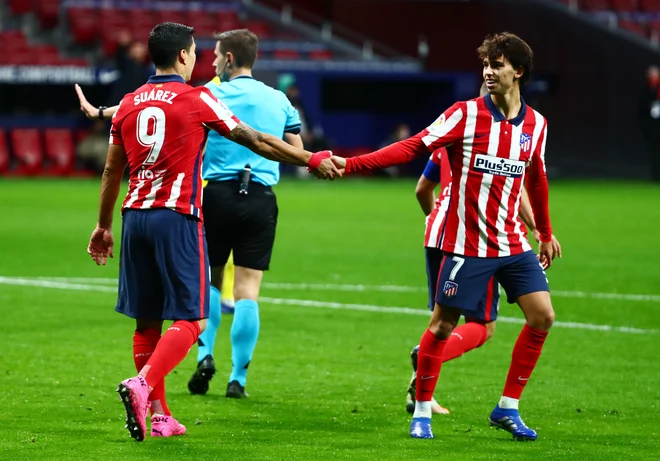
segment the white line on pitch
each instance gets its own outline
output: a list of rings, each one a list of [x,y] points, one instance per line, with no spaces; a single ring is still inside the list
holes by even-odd
[[[394,313],[412,315],[429,316],[430,312],[426,310],[392,306],[384,306],[330,302],[282,298],[260,297],[261,302],[280,305],[337,309],[386,313]],[[0,284],[26,286],[84,291],[117,292],[116,287],[90,284],[69,283],[55,280],[17,278],[9,277],[0,277]],[[626,333],[647,334],[657,333],[657,330],[618,326],[602,325],[583,323],[555,321],[554,326],[562,328],[582,329],[600,331],[613,331]],[[520,324],[524,323],[524,319],[508,317],[498,317],[498,322]]]
[[[389,292],[412,293],[426,293],[427,289],[423,287],[392,285],[335,284],[307,283],[290,283],[264,282],[261,287],[269,289],[309,291],[315,290],[322,291],[367,292]],[[576,291],[552,290],[552,297],[605,299],[627,301],[637,301],[660,302],[660,295],[648,294],[608,293]],[[35,279],[58,281],[72,283],[101,284],[117,284],[117,278],[86,278],[64,277],[38,277]]]

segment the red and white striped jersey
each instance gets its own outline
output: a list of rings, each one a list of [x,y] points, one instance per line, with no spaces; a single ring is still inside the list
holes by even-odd
[[[446,149],[440,148],[434,151],[430,157],[430,161],[436,164],[440,170],[440,184],[441,190],[436,199],[434,208],[431,213],[427,216],[426,220],[424,242],[424,247],[434,248],[438,248],[440,243],[443,226],[450,199],[451,183],[451,171]]]
[[[151,77],[147,83],[123,98],[117,111],[113,117],[110,139],[111,144],[123,146],[127,155],[130,173],[128,192],[122,209],[142,209],[169,208],[182,214],[194,216],[202,220],[202,182],[201,175],[203,156],[209,129],[213,129],[225,136],[240,123],[231,111],[204,87],[190,87],[179,75],[159,75]]]
[[[507,120],[488,96],[456,103],[446,111],[431,125],[421,133],[423,143],[432,151],[440,147],[446,147],[453,177],[448,211],[441,238],[440,248],[446,252],[475,257],[500,257],[513,255],[533,249],[526,238],[526,231],[517,218],[526,171],[545,188],[545,205],[541,194],[535,193],[534,202],[546,207],[544,219],[548,224],[542,233],[545,241],[549,241],[551,234],[547,212],[547,185],[544,159],[547,130],[547,123],[544,117],[523,102],[520,114],[515,119]]]

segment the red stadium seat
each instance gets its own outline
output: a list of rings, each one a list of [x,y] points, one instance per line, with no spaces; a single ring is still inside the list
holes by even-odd
[[[61,59],[59,53],[58,49],[54,46],[50,45],[42,45],[38,46],[35,46],[31,48],[30,54],[33,58],[33,63],[41,65],[55,65],[59,64]]]
[[[38,129],[13,129],[11,132],[11,141],[13,154],[18,164],[17,172],[21,174],[35,175],[41,173],[43,166],[43,150]]]
[[[11,31],[0,32],[0,41],[5,49],[10,50],[14,54],[21,54],[25,53],[29,49],[29,45],[25,36],[22,31],[18,30],[9,30]]]
[[[188,11],[184,10],[162,9],[155,12],[155,20],[150,28],[152,28],[157,24],[164,22],[175,22],[183,24],[189,24],[189,16]]]
[[[41,0],[34,2],[35,8],[41,29],[53,29],[57,25],[59,18],[60,4],[60,0]]]
[[[46,129],[44,133],[46,157],[49,161],[49,165],[48,172],[57,175],[68,175],[73,173],[75,165],[75,151],[72,132],[67,129]]]
[[[72,33],[74,41],[79,44],[86,45],[93,43],[99,39],[98,26],[99,22],[97,18],[97,13],[94,9],[82,8],[70,8],[67,13],[69,28]]]
[[[12,13],[18,15],[28,13],[32,10],[32,2],[25,0],[8,0],[8,4]]]
[[[215,19],[217,31],[221,32],[225,31],[238,29],[241,28],[237,15],[236,11],[229,11],[221,10],[216,13]]]
[[[611,6],[614,11],[621,12],[628,12],[637,11],[638,7],[638,0],[611,0]]]
[[[6,134],[4,130],[0,129],[0,174],[6,173],[9,169],[11,161],[11,159],[7,142],[7,138]]]
[[[639,3],[639,9],[644,12],[660,12],[660,0],[640,0]]]
[[[205,50],[198,56],[198,60],[195,66],[193,77],[194,80],[199,80],[208,81],[212,79],[216,76],[215,69],[213,66],[213,62],[215,58],[213,51],[209,50]]]
[[[300,54],[299,52],[295,50],[285,49],[276,49],[273,54],[273,58],[278,59],[300,59]]]
[[[313,60],[330,60],[333,58],[333,54],[332,50],[324,49],[319,49],[317,50],[313,50],[309,52],[309,58]]]
[[[271,33],[270,29],[267,23],[260,21],[246,21],[241,24],[240,27],[248,29],[257,35],[261,39],[270,37]]]
[[[583,4],[583,8],[590,11],[604,11],[611,10],[611,6],[609,0],[584,0]]]

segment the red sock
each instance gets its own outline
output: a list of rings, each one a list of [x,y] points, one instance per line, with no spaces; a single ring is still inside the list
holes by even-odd
[[[144,367],[153,353],[161,337],[160,331],[152,329],[136,330],[134,334],[133,343],[134,362],[138,372]],[[159,401],[163,409],[165,415],[172,415],[166,402],[164,379],[155,386],[149,396],[149,401]],[[151,411],[153,415],[153,407]]]
[[[511,363],[503,393],[503,396],[519,400],[524,388],[530,377],[541,354],[542,348],[548,332],[533,328],[525,324],[517,340],[513,350]]]
[[[431,331],[427,329],[421,339],[418,354],[418,361],[416,387],[416,400],[424,402],[432,400],[442,364],[443,350],[448,340],[438,340]]]
[[[156,385],[185,358],[193,344],[197,341],[200,333],[199,325],[197,321],[188,321],[180,320],[175,322],[171,326],[160,339],[155,350],[145,366],[139,373],[147,380],[149,387],[156,388]]]
[[[445,362],[459,357],[470,350],[477,348],[484,344],[487,338],[487,329],[485,325],[477,322],[467,322],[454,329],[451,335],[447,340],[446,346],[443,351],[443,362]]]

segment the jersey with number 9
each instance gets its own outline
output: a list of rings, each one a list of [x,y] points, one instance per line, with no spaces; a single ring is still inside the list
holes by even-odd
[[[189,86],[177,75],[160,75],[151,77],[146,84],[124,97],[112,120],[110,143],[123,147],[127,155],[130,173],[128,192],[122,209],[145,209],[168,208],[183,214],[194,216],[202,220],[202,186],[201,171],[203,156],[209,129],[215,130],[225,136],[240,123],[233,113],[206,88]]]

